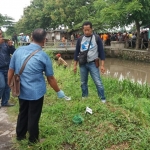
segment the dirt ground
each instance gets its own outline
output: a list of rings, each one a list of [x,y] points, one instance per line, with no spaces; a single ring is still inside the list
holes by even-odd
[[[7,109],[10,109],[6,107],[1,107],[0,110],[0,150],[12,150],[12,137],[16,136],[15,135],[15,132],[16,122],[11,122],[9,119],[9,117],[7,113]]]

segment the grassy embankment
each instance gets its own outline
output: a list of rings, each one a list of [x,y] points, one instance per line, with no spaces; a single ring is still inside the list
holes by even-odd
[[[135,83],[131,83],[129,80],[119,81],[117,79],[113,79],[109,77],[102,77],[103,83],[105,88],[105,92],[107,97],[107,104],[102,104],[98,98],[95,86],[89,75],[89,96],[86,100],[81,100],[80,78],[79,73],[76,75],[74,75],[71,68],[64,69],[63,67],[58,67],[54,61],[54,66],[55,76],[61,89],[65,92],[67,96],[71,96],[73,100],[69,101],[65,101],[64,99],[58,99],[55,93],[49,85],[47,85],[47,92],[45,96],[44,104],[42,113],[40,121],[40,138],[45,140],[43,142],[35,145],[32,149],[37,150],[81,150],[114,150],[119,149],[144,150],[150,149],[149,142],[150,144],[150,100],[149,102],[150,94],[150,90],[149,86],[145,85],[139,85]],[[15,145],[17,150],[23,150],[27,149],[27,139],[18,144],[17,141]],[[84,119],[83,124],[74,124],[72,120],[75,115],[80,114]],[[93,110],[93,114],[85,114],[85,110],[87,106]],[[17,116],[18,106],[17,104],[12,110],[15,114],[13,115]]]

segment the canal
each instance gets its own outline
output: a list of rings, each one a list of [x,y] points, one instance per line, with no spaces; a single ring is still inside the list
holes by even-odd
[[[138,62],[131,61],[125,60],[114,58],[106,58],[105,63],[105,70],[106,70],[104,75],[106,76],[110,76],[115,78],[119,78],[117,79],[122,80],[123,78],[127,78],[134,82],[138,82],[139,84],[143,83],[147,83],[150,84],[150,63]],[[72,60],[66,60],[66,61],[71,67]]]

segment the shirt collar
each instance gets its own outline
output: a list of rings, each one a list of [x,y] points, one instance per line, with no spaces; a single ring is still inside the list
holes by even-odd
[[[94,34],[93,33],[89,36],[83,35],[86,37],[90,37]]]
[[[34,45],[34,47],[38,47],[36,48],[42,50],[42,47],[39,45],[35,43],[29,43],[32,45]]]

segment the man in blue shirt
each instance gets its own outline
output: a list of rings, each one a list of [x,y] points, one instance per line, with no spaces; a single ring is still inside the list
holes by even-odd
[[[20,108],[19,109],[19,113],[17,123],[16,132],[17,136],[17,140],[21,140],[27,137],[26,136],[27,130],[29,133],[29,143],[33,143],[38,142],[39,134],[39,127],[38,125],[42,109],[44,97],[44,95],[46,92],[46,85],[45,80],[43,74],[44,72],[47,79],[47,80],[50,85],[57,93],[58,98],[64,98],[65,96],[64,91],[60,90],[55,79],[51,60],[47,54],[43,51],[42,50],[42,46],[44,46],[46,35],[46,31],[43,29],[39,28],[39,29],[34,30],[33,34],[32,32],[33,43],[27,46],[23,46],[18,48],[13,55],[10,64],[8,74],[8,84],[11,85],[10,82],[14,73],[18,75],[19,71],[25,60],[33,51],[40,50],[40,51],[30,58],[30,59],[27,63],[24,70],[20,77],[20,83],[21,81],[20,87],[19,104]]]
[[[74,71],[76,74],[77,70],[77,66],[79,53],[85,51],[89,48],[89,50],[87,56],[87,63],[80,65],[79,64],[80,69],[81,83],[82,94],[82,98],[88,97],[88,84],[87,86],[88,80],[88,74],[89,72],[95,84],[97,89],[98,95],[102,102],[105,103],[106,101],[104,93],[104,88],[100,77],[99,64],[99,59],[100,57],[101,61],[100,69],[103,74],[105,71],[104,64],[105,56],[102,42],[100,38],[101,37],[96,38],[97,35],[94,35],[92,29],[92,23],[88,21],[86,22],[84,22],[82,26],[84,34],[84,35],[82,38],[82,40],[79,38],[77,42],[76,49],[74,56]]]
[[[7,83],[7,75],[9,67],[10,59],[10,55],[14,53],[15,49],[12,45],[12,41],[6,41],[4,40],[2,35],[2,31],[0,29],[0,95],[1,103],[0,105],[3,107],[13,106],[13,104],[8,103],[10,96],[10,89]]]

